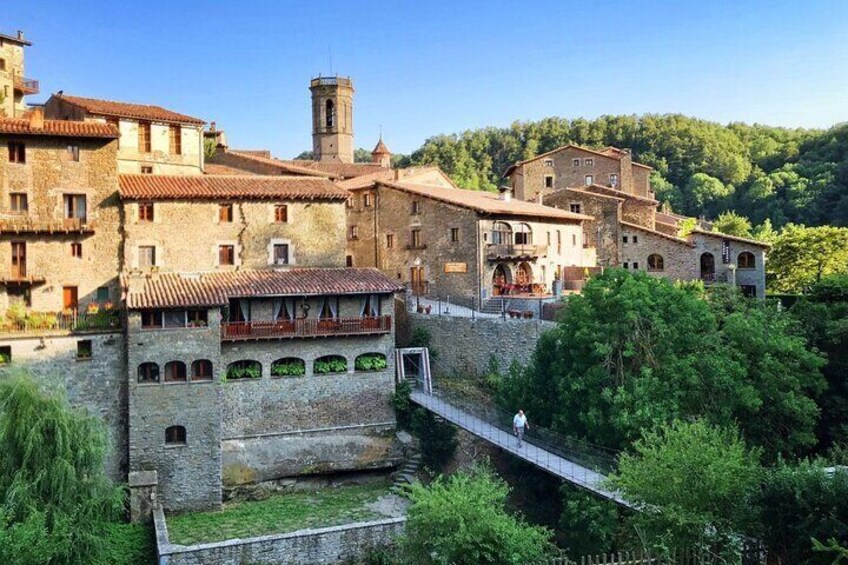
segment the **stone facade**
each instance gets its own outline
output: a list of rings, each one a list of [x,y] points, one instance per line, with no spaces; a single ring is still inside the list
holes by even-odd
[[[25,58],[24,49],[31,44],[25,39],[22,31],[18,31],[16,36],[0,35],[0,117],[7,117],[11,118],[20,117],[28,109],[23,97],[38,93],[38,85],[26,79],[24,62]]]
[[[591,216],[592,220],[583,221],[583,237],[585,242],[594,249],[597,255],[597,264],[603,266],[613,266],[618,264],[618,243],[620,235],[619,222],[622,212],[623,199],[614,196],[590,193],[582,190],[564,189],[544,197],[544,204],[552,207],[569,210],[574,206],[578,206],[581,213]]]
[[[124,270],[139,270],[139,246],[151,246],[155,248],[156,267],[162,271],[200,271],[268,268],[274,266],[274,244],[288,244],[288,265],[303,266],[342,267],[345,263],[345,242],[344,238],[345,202],[332,202],[293,200],[241,200],[183,201],[163,200],[153,201],[153,222],[141,220],[139,216],[139,203],[135,201],[124,201]],[[219,249],[220,245],[233,245],[235,250],[234,265],[219,265]],[[287,206],[287,222],[275,222],[275,207],[279,203]],[[220,210],[222,205],[232,206],[232,221],[221,221]],[[186,237],[191,234],[203,234],[203,238]]]
[[[22,280],[19,284],[3,286],[0,292],[0,311],[9,306],[10,289],[19,298],[28,299],[33,310],[55,312],[64,309],[63,287],[75,288],[80,306],[84,308],[89,302],[118,301],[117,278],[119,270],[120,214],[116,160],[117,141],[108,139],[51,137],[47,136],[16,136],[0,133],[0,145],[5,148],[9,141],[21,142],[25,145],[26,163],[10,163],[8,151],[0,152],[0,220],[5,225],[0,236],[0,261],[4,266],[4,277]],[[12,267],[12,245],[23,243],[26,267],[24,272]],[[66,198],[84,197],[85,206],[84,220],[67,210]],[[12,210],[12,198],[20,199],[22,194],[27,199],[27,210]],[[80,244],[81,256],[72,255],[72,244]],[[69,151],[69,145],[78,149],[78,160],[74,160]]]

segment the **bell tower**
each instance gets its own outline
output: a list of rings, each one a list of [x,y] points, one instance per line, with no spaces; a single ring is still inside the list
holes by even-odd
[[[353,99],[354,89],[350,77],[320,77],[311,79],[310,88],[312,98],[313,150],[313,157],[316,161],[354,163],[353,134]]]

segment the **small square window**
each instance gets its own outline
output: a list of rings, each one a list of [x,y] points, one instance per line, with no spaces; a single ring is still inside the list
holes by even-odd
[[[154,206],[153,202],[140,202],[138,205],[138,221],[143,222],[150,222],[154,221]]]
[[[17,213],[24,213],[28,212],[28,195],[25,193],[10,193],[10,208],[12,212]]]
[[[219,222],[224,223],[229,223],[233,221],[233,205],[230,203],[220,205],[219,210]]]
[[[573,213],[581,214],[581,204],[577,203],[573,203],[571,204],[570,205],[570,211]]]
[[[459,228],[451,228],[450,231],[451,237],[451,241],[454,242],[458,242],[459,240]]]
[[[638,243],[638,236],[634,235],[632,238],[632,242],[635,244],[636,243]]]
[[[574,158],[573,160],[572,158],[572,163],[573,167],[579,167],[580,165],[580,159],[578,158]]]
[[[141,316],[141,322],[142,328],[161,328],[163,324],[163,320],[162,311],[142,311]]]
[[[82,258],[82,243],[76,242],[71,242],[71,256],[77,258]]]
[[[592,158],[588,158],[584,159],[584,165],[588,167],[592,167],[594,164],[594,162]]]
[[[349,239],[354,240],[358,239],[358,226],[354,225],[353,225],[349,227]]]
[[[420,204],[418,200],[412,202],[411,208],[411,212],[414,216],[420,213]]]
[[[394,238],[395,240],[394,234],[386,234],[386,247],[389,248],[393,248],[394,246]]]
[[[610,182],[610,186],[613,187],[617,187],[618,185],[618,174],[612,173],[609,176]]]
[[[623,264],[623,268],[626,269],[630,268],[629,267],[629,263],[628,262],[624,262]]]
[[[288,219],[288,210],[286,204],[277,204],[274,208],[274,221],[277,223],[287,223]]]
[[[110,292],[108,287],[102,286],[104,287],[98,287],[96,291],[96,298],[97,302],[102,303],[110,301]]]
[[[554,177],[551,175],[546,175],[544,179],[545,187],[546,188],[553,188],[554,184]]]
[[[77,353],[76,355],[77,359],[91,359],[93,350],[92,345],[92,340],[79,340],[77,343]]]
[[[628,239],[629,239],[627,235],[624,235],[622,238],[622,242],[626,244],[628,243]]]
[[[187,327],[206,327],[208,324],[208,314],[207,310],[188,310],[187,313]]]
[[[544,160],[544,165],[548,167],[553,167],[554,164],[553,159],[548,158]]]
[[[367,193],[363,195],[363,202],[365,207],[371,207],[373,204],[373,195],[369,193]]]
[[[274,265],[289,265],[289,244],[273,244],[273,259]]]
[[[79,146],[75,145],[67,145],[67,152],[68,160],[71,161],[78,162],[80,159],[80,155]]]
[[[153,167],[151,166],[141,166],[141,173],[144,174],[153,174]]]
[[[4,365],[10,363],[12,359],[12,355],[11,346],[0,346],[0,365]]]
[[[186,429],[182,426],[171,426],[166,429],[165,434],[165,445],[186,445]]]
[[[633,267],[631,267],[635,270],[638,270],[639,266],[638,268],[638,262],[633,262]]]
[[[234,265],[235,259],[235,250],[234,245],[219,245],[218,249],[219,261],[219,265],[224,266],[230,266]]]

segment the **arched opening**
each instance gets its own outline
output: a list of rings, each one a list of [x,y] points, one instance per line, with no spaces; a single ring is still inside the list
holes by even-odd
[[[499,221],[493,224],[492,235],[492,239],[491,243],[495,245],[512,245],[512,228],[508,223]]]
[[[226,379],[229,380],[260,379],[262,375],[262,367],[260,362],[252,360],[241,360],[229,364],[227,368]]]
[[[192,362],[191,381],[208,381],[213,379],[213,369],[212,362],[204,359],[205,360],[197,360]]]
[[[165,445],[186,445],[186,430],[184,426],[171,426],[165,429]]]
[[[516,228],[514,234],[514,241],[515,245],[532,245],[533,240],[532,237],[532,229],[528,224],[524,223],[520,223]]]
[[[277,359],[271,365],[271,377],[293,377],[302,376],[306,374],[305,363],[303,359],[291,357]]]
[[[756,267],[755,261],[755,257],[753,253],[745,251],[739,254],[737,260],[737,267],[741,269],[752,269]]]
[[[387,369],[387,360],[385,355],[377,352],[361,354],[355,360],[355,371],[359,372],[380,371]]]
[[[147,362],[139,365],[138,368],[138,383],[159,383],[159,366],[155,363]]]
[[[512,282],[512,276],[510,268],[506,265],[501,263],[496,265],[494,270],[492,279],[493,291],[493,296],[499,296],[503,294],[507,294],[509,286]]]
[[[347,361],[344,357],[336,355],[328,355],[315,360],[313,368],[313,373],[318,374],[347,373]]]
[[[664,271],[664,260],[662,256],[658,254],[652,254],[648,256],[647,265],[649,271]]]
[[[525,287],[530,287],[533,282],[533,275],[532,268],[527,262],[523,262],[518,265],[516,273],[515,282],[516,286],[522,287],[519,292],[529,292],[530,288],[522,288]]]
[[[709,282],[715,282],[715,258],[711,253],[705,252],[700,257],[700,275],[702,281]]]
[[[327,128],[332,128],[335,126],[336,118],[336,110],[335,105],[333,101],[328,99],[325,106],[326,111],[325,116],[325,124]]]
[[[164,382],[183,382],[187,381],[186,364],[180,361],[172,361],[165,364],[165,373]]]

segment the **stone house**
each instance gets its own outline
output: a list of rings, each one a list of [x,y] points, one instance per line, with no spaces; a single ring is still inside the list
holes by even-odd
[[[120,175],[120,192],[124,214],[123,271],[227,271],[270,268],[280,269],[296,266],[340,267],[345,265],[345,242],[344,238],[345,204],[349,194],[323,177],[256,176],[192,176]]]
[[[0,34],[0,117],[6,117],[10,118],[21,117],[28,108],[23,97],[39,93],[39,81],[25,77],[24,56],[24,48],[33,44],[26,40],[22,31],[18,31],[16,35]]]
[[[124,276],[128,313],[129,471],[158,471],[162,503],[167,510],[205,509],[220,506],[222,490],[298,475],[375,469],[396,465],[399,459],[394,440],[395,417],[389,400],[394,388],[393,294],[402,287],[374,269],[298,269],[284,272],[251,270],[194,274],[176,273]]]
[[[45,115],[50,119],[110,123],[121,131],[118,146],[118,172],[125,174],[198,175],[203,173],[204,161],[203,130],[205,121],[157,106],[113,101],[67,95],[60,91],[49,98],[44,107]]]
[[[90,303],[118,302],[120,204],[118,198],[116,154],[118,132],[113,126],[102,123],[68,122],[44,119],[40,109],[34,109],[23,119],[0,118],[0,261],[4,266],[0,282],[0,309],[4,310],[15,303],[41,311],[55,312],[85,308]]]
[[[552,290],[553,283],[567,267],[595,267],[594,249],[584,245],[582,223],[591,217],[534,203],[512,200],[508,192],[497,194],[459,189],[450,185],[422,184],[422,179],[413,177],[396,181],[379,180],[356,188],[352,181],[346,185],[352,193],[348,215],[348,247],[353,265],[375,267],[404,284],[415,293],[470,304],[501,294],[521,294],[544,295]]]

